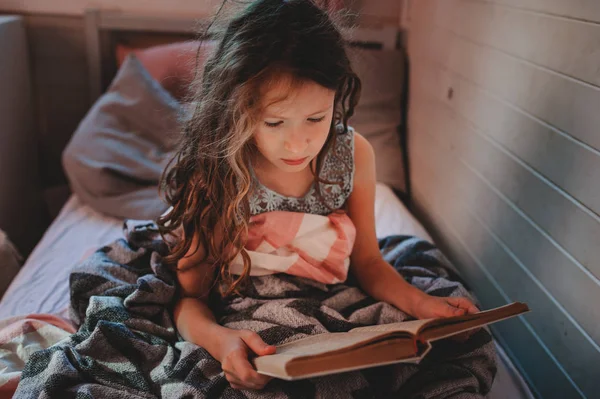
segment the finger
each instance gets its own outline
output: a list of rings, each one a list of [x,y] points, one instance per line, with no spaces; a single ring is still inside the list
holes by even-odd
[[[468,299],[464,297],[448,297],[447,302],[454,306],[459,308],[464,309],[469,313],[475,313],[479,312],[479,309]]]
[[[241,336],[242,339],[250,349],[254,353],[261,356],[266,355],[273,354],[277,351],[275,346],[266,344],[261,338],[258,334],[252,331],[248,331],[247,333]]]
[[[464,315],[465,311],[465,310],[458,307],[454,306],[450,303],[444,302],[439,303],[441,304],[439,311],[441,317],[448,317],[459,316]]]
[[[249,383],[243,381],[239,378],[232,374],[226,374],[226,377],[231,386],[235,389],[259,389],[263,388],[259,384]]]
[[[448,306],[448,310],[451,316],[461,316],[465,314],[466,312],[466,310],[461,308],[452,306],[453,305],[446,305]]]
[[[230,384],[233,384],[242,385],[242,381],[233,374],[229,373],[226,373],[225,376],[227,380]]]
[[[262,387],[261,388],[268,384],[273,378],[273,377],[265,375],[259,374],[260,379],[258,383],[262,385]]]
[[[454,312],[461,310],[441,301],[437,303],[436,302],[435,306],[431,306],[430,310],[432,315],[429,317],[439,318],[443,318],[455,316],[460,315],[460,314]]]
[[[228,361],[226,365],[222,364],[222,368],[224,372],[225,377],[230,383],[234,383],[240,385],[244,385],[243,379],[241,375],[244,371],[242,366],[240,368],[238,359],[242,358],[243,359],[247,358],[247,353],[245,349],[232,353],[228,358]]]
[[[477,306],[473,305],[471,305],[468,309],[468,313],[471,314],[479,313],[480,311],[480,310]]]
[[[232,365],[235,371],[236,377],[240,379],[243,383],[247,383],[253,386],[257,386],[262,387],[261,384],[264,386],[269,380],[268,376],[261,375],[254,369],[248,360],[246,356],[237,356],[232,359]]]
[[[248,359],[248,353],[245,351],[239,351],[234,354],[230,359],[231,361],[229,366],[234,374],[243,382],[251,379],[254,383],[259,384],[265,385],[274,378],[267,375],[260,374],[256,371]]]

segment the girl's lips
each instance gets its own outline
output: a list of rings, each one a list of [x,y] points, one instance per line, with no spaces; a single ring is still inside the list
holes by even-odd
[[[292,160],[290,159],[282,159],[282,161],[289,165],[299,165],[303,163],[308,157],[303,157],[305,158]]]

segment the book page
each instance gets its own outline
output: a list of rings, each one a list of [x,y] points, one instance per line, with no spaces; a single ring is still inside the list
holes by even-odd
[[[528,312],[529,310],[528,306],[523,303],[516,302],[511,304],[473,314],[442,319],[435,319],[422,326],[419,336],[420,340],[435,340],[440,339],[483,326]]]
[[[438,319],[423,319],[421,320],[412,320],[403,322],[384,324],[370,326],[360,327],[355,328],[349,331],[350,333],[361,332],[406,332],[412,335],[416,335],[421,328],[428,323],[432,321]]]
[[[404,331],[416,336],[422,332],[427,334],[421,339],[433,339],[454,334],[498,321],[529,311],[526,304],[516,302],[511,304],[473,314],[446,318],[424,319],[370,326],[360,327],[350,330],[351,333],[360,332],[400,332]]]

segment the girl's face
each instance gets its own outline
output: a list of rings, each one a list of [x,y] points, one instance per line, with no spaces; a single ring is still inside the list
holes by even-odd
[[[262,158],[280,170],[288,172],[298,172],[304,170],[319,153],[323,146],[328,136],[333,116],[333,110],[335,91],[323,87],[311,81],[307,81],[291,90],[289,80],[283,78],[266,88],[261,96],[261,109],[263,110],[254,134],[254,140]]]

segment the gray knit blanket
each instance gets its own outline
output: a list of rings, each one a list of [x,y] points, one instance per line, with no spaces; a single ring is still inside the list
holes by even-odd
[[[273,378],[261,391],[231,389],[218,363],[205,349],[181,340],[175,328],[170,311],[177,293],[174,275],[160,262],[167,249],[153,222],[129,221],[124,224],[125,238],[100,249],[79,265],[70,275],[71,317],[80,326],[78,332],[48,349],[33,354],[25,367],[14,398],[337,398],[482,398],[490,390],[496,371],[493,341],[487,330],[481,329],[464,342],[440,340],[420,364],[399,364],[291,382]],[[277,345],[322,332],[343,332],[359,326],[395,322],[407,319],[407,315],[389,304],[378,302],[365,294],[350,280],[343,284],[327,285],[291,275],[280,274],[252,278],[242,296],[216,304],[214,311],[220,323],[230,328],[255,330],[267,343]],[[414,237],[394,236],[380,241],[380,248],[386,260],[413,285],[433,296],[470,296],[444,255],[431,244]]]

